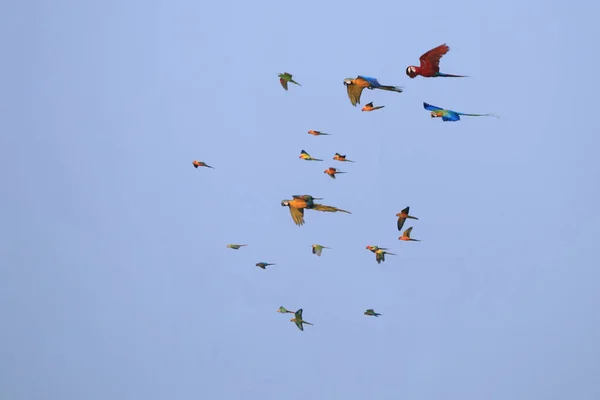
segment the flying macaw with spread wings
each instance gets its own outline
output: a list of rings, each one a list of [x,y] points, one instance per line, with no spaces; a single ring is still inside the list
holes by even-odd
[[[467,76],[441,73],[439,65],[441,57],[447,53],[450,48],[445,44],[443,44],[433,49],[432,49],[420,56],[420,66],[410,66],[406,68],[406,73],[410,78],[414,78],[419,75],[426,77],[469,77]]]
[[[281,200],[281,206],[287,206],[296,225],[300,226],[304,224],[304,209],[309,209],[326,212],[342,212],[351,214],[351,212],[330,206],[314,203],[314,200],[323,200],[320,198],[314,198],[309,195],[294,195],[292,200]]]
[[[343,82],[347,89],[347,93],[352,105],[360,104],[360,99],[362,92],[365,88],[372,90],[377,89],[402,93],[403,89],[399,87],[395,86],[381,85],[376,78],[365,76],[358,75],[356,79],[349,78],[345,78]]]
[[[491,116],[499,118],[496,114],[472,114],[457,112],[452,110],[446,109],[431,105],[425,102],[424,101],[423,105],[425,109],[431,111],[431,118],[441,117],[443,121],[449,121],[454,122],[460,120],[460,116]]]

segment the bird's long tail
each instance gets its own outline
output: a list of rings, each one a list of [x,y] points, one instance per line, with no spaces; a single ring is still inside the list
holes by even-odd
[[[349,160],[345,160],[346,162],[350,162],[355,163],[355,161]]]
[[[204,165],[207,167],[212,169],[216,169],[213,167],[208,165]]]
[[[331,212],[342,212],[351,214],[351,212],[334,207],[320,204],[315,203],[313,209],[318,210],[316,211]]]
[[[384,254],[389,255],[396,255],[398,254],[387,252]]]
[[[452,74],[439,73],[435,76],[442,77],[470,77],[468,76],[456,75]]]
[[[383,314],[377,313],[372,314],[377,317]]]
[[[312,161],[324,161],[321,159],[311,158]]]
[[[372,111],[373,110],[377,110],[386,107],[384,106],[376,106],[378,107],[373,107]]]
[[[313,325],[315,324],[305,321],[301,321],[304,323],[309,325]]]
[[[412,219],[418,220],[418,218],[413,216],[407,216],[407,218]]]
[[[291,80],[289,81],[297,85],[302,86],[302,85],[297,82],[293,80]]]
[[[501,118],[495,114],[491,113],[487,114],[472,114],[462,113],[458,113],[456,114],[467,116],[490,116],[498,118]]]
[[[378,87],[375,89],[379,89],[389,91],[394,91],[400,93],[404,92],[402,91],[404,90],[400,87],[394,86],[389,86],[383,85]]]
[[[336,171],[336,174],[345,173],[347,172],[340,171]]]

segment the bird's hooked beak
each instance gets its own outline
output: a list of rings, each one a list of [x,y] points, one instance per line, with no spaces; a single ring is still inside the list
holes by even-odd
[[[343,81],[345,86],[350,85],[352,84],[352,80],[349,78],[347,78]]]
[[[434,112],[431,112],[431,118],[435,118],[436,116]]]
[[[281,203],[281,206],[289,206],[289,202],[287,200],[283,200]]]
[[[415,71],[416,71],[414,66],[410,66],[406,68],[406,73],[410,78],[414,78],[416,75]]]

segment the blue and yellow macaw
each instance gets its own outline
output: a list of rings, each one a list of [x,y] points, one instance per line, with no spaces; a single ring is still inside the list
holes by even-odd
[[[499,118],[496,114],[470,114],[457,112],[452,110],[444,109],[429,104],[423,101],[423,105],[425,109],[431,111],[431,118],[441,117],[443,121],[449,121],[454,122],[460,120],[460,115],[467,116],[491,116]]]
[[[376,78],[365,76],[358,75],[356,79],[348,78],[344,78],[344,84],[347,88],[347,93],[353,106],[356,106],[356,104],[360,104],[360,99],[363,89],[366,88],[372,90],[377,89],[401,93],[404,91],[399,87],[393,86],[381,85]]]

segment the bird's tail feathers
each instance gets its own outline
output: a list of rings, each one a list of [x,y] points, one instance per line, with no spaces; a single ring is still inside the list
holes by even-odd
[[[394,86],[381,86],[377,88],[380,89],[390,91],[394,91],[400,93],[404,92],[402,91],[404,90],[400,87]]]
[[[464,77],[468,77],[470,76],[456,75],[452,74],[438,73],[437,76],[440,77],[455,77],[459,78]]]

